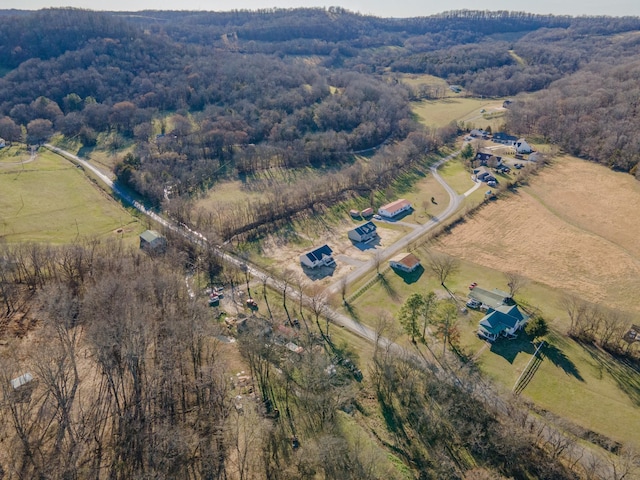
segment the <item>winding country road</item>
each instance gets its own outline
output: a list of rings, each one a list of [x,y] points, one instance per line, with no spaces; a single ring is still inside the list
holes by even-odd
[[[49,144],[45,144],[46,148],[80,165],[90,171],[124,201],[163,226],[182,235],[193,242],[201,244],[208,241],[202,234],[164,218],[146,208],[120,188],[110,177],[86,160],[74,154]],[[447,207],[439,216],[416,228],[401,239],[383,251],[384,261],[403,249],[457,211],[464,196],[456,193],[437,172],[438,168],[447,161],[457,156],[459,152],[455,152],[431,166],[430,170],[440,184],[445,188],[449,195],[450,201]],[[405,351],[402,347],[381,336],[370,327],[354,320],[348,316],[332,310],[327,305],[324,310],[327,317],[334,323],[348,329],[357,335],[369,341],[374,342],[378,341],[381,346],[400,352]],[[225,261],[247,271],[254,277],[259,279],[272,288],[281,292],[285,289],[284,283],[242,259],[241,259],[216,247],[217,254]],[[371,260],[349,273],[347,281],[351,283],[374,268],[374,260]],[[308,306],[312,304],[314,299],[302,293],[302,303]],[[336,291],[338,287],[335,283],[324,292],[325,298]],[[300,299],[300,293],[290,290],[292,298]],[[465,194],[468,194],[480,185],[478,185]]]
[[[453,214],[458,210],[463,199],[481,186],[481,183],[476,183],[476,185],[462,195],[457,194],[438,173],[438,168],[446,162],[456,157],[460,151],[455,151],[429,168],[435,179],[440,183],[447,192],[449,196],[449,203],[445,210],[438,216],[432,218],[424,224],[416,227],[410,232],[396,242],[385,249],[380,250],[377,258],[369,260],[346,275],[346,285],[348,286],[375,268],[376,262],[382,263],[408,247],[412,243],[424,235]],[[345,280],[341,279],[328,287],[327,289],[329,293],[334,294],[344,287]]]
[[[353,333],[373,343],[377,343],[379,347],[412,360],[430,371],[444,382],[455,384],[505,414],[509,411],[507,404],[493,389],[490,385],[478,376],[474,382],[461,382],[456,373],[449,368],[442,365],[435,355],[426,356],[418,350],[414,351],[398,345],[368,326],[330,308],[326,302],[327,294],[336,286],[331,286],[318,298],[323,304],[323,314],[333,323],[348,329]],[[46,148],[84,167],[93,173],[118,196],[124,201],[162,225],[182,235],[191,241],[200,245],[208,243],[207,239],[200,233],[161,217],[147,209],[116,185],[112,179],[86,160],[52,145],[46,144]],[[454,152],[431,167],[431,172],[448,193],[450,198],[450,203],[440,216],[417,228],[385,250],[384,255],[387,259],[424,234],[457,211],[463,198],[482,186],[480,182],[462,195],[457,194],[436,171],[442,164],[456,156],[459,152]],[[216,251],[223,260],[244,270],[270,287],[280,292],[285,290],[285,283],[243,260],[216,247]],[[317,299],[289,287],[289,298],[299,301],[308,307],[319,301]],[[587,470],[598,456],[590,449],[585,449],[579,458],[570,460],[582,463]],[[375,267],[371,260],[350,273],[349,281],[359,278]],[[563,432],[547,424],[546,439],[555,435],[566,436]],[[566,452],[567,456],[572,457],[570,453]]]

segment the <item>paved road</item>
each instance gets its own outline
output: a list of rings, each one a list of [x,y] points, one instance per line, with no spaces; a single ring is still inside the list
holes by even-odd
[[[142,204],[133,198],[119,187],[113,180],[99,169],[84,159],[67,151],[61,149],[50,144],[44,144],[46,148],[70,160],[95,174],[104,184],[111,188],[115,195],[144,214],[148,216],[165,227],[177,232],[178,228],[171,222],[148,209]]]
[[[422,225],[417,226],[411,225],[415,229],[385,249],[379,251],[378,257],[370,260],[350,272],[346,276],[346,284],[349,285],[366,274],[374,269],[376,261],[379,260],[380,264],[392,257],[402,250],[406,249],[408,245],[424,235],[458,210],[464,195],[457,194],[444,180],[440,175],[437,170],[440,166],[449,160],[457,156],[460,153],[457,151],[444,158],[432,166],[430,170],[435,179],[444,187],[449,196],[449,203],[447,207],[439,216],[431,218],[429,221]],[[335,294],[341,290],[344,280],[340,280],[326,288],[330,294]]]
[[[326,305],[323,312],[333,323],[348,329],[361,337],[378,345],[413,361],[434,373],[443,381],[456,384],[487,403],[492,405],[504,414],[508,412],[507,405],[482,378],[478,377],[476,381],[463,384],[452,370],[441,365],[435,356],[428,357],[403,347],[378,334],[375,330],[345,315],[332,310]],[[164,226],[201,245],[209,241],[199,233],[165,219],[150,211],[123,191],[105,174],[82,158],[47,143],[45,147],[81,165],[91,171],[124,201]],[[412,237],[405,243],[400,240],[386,250],[389,257],[449,216],[457,210],[464,195],[459,195],[437,174],[437,168],[445,162],[455,156],[457,152],[436,163],[430,170],[447,191],[450,197],[450,204],[438,219],[434,219],[410,233],[405,238]],[[282,292],[285,286],[281,280],[274,278],[243,260],[217,248],[216,250],[223,260],[246,270],[254,277],[276,290]],[[318,300],[289,287],[288,294],[292,300],[299,301],[302,294],[302,303],[308,307]],[[584,456],[579,460],[587,469],[596,455],[586,448]],[[548,437],[554,434],[565,435],[549,426]],[[366,272],[363,266],[361,275]],[[464,194],[470,194],[472,189]],[[364,265],[369,269],[373,267]],[[393,248],[393,253],[388,252]]]

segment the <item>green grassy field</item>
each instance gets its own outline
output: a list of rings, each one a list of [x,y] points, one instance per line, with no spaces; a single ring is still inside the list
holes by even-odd
[[[637,430],[630,418],[637,418],[640,405],[640,382],[635,370],[618,362],[608,354],[594,348],[586,348],[564,335],[568,325],[568,318],[560,306],[561,292],[535,282],[530,282],[515,296],[519,303],[539,308],[553,330],[546,338],[549,343],[538,371],[520,395],[533,401],[539,407],[569,420],[582,427],[621,442],[638,442]],[[518,341],[503,340],[490,347],[475,334],[479,320],[484,316],[481,312],[469,310],[467,314],[458,317],[462,351],[468,356],[473,357],[483,372],[504,391],[510,391],[532,356],[534,347],[523,333]],[[386,270],[385,280],[375,283],[351,304],[350,310],[360,321],[369,324],[386,311],[395,317],[403,303],[412,293],[434,291],[442,297],[445,293],[435,276],[426,269],[417,282],[409,284],[391,270]],[[486,288],[508,289],[503,272],[462,260],[459,271],[447,281],[447,286],[460,298],[466,298],[469,283],[473,281]],[[420,259],[426,259],[427,251],[423,246],[414,252]],[[403,334],[397,342],[409,347],[408,338]],[[399,331],[400,327],[396,322],[395,326]]]
[[[471,98],[462,97],[460,98],[447,98],[440,100],[427,100],[413,103],[413,111],[425,126],[434,127],[439,127],[447,125],[454,121],[477,124],[477,127],[485,128],[497,119],[490,120],[485,118],[482,113],[490,114],[493,108],[498,108],[502,106],[502,100]],[[484,109],[487,112],[480,112]]]
[[[59,244],[71,242],[78,238],[91,236],[104,237],[114,235],[134,238],[145,227],[124,208],[88,180],[83,171],[59,156],[40,148],[35,161],[21,165],[3,165],[0,161],[0,237],[9,242],[22,242],[27,241],[55,243]],[[25,160],[29,157],[25,151]]]

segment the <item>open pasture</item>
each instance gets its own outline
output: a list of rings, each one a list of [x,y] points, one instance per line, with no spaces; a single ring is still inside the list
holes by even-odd
[[[17,165],[4,165],[0,161],[0,238],[10,242],[20,242],[29,241],[61,244],[70,242],[83,237],[117,235],[135,237],[144,227],[124,208],[89,181],[81,170],[62,158],[41,148],[33,161]]]
[[[498,112],[502,112],[502,100],[459,97],[450,97],[438,100],[425,100],[412,103],[413,111],[421,122],[428,127],[440,127],[445,126],[452,122],[462,122],[472,125],[477,128],[484,128],[488,125],[494,126],[495,122],[502,121],[499,117],[495,118],[485,118],[485,115],[489,117],[495,116]],[[485,113],[480,111],[485,109]]]
[[[635,296],[639,285],[640,271],[640,252],[637,248],[637,239],[640,232],[640,212],[636,207],[640,201],[640,184],[630,175],[614,172],[602,166],[570,157],[562,157],[532,180],[531,185],[517,190],[511,197],[492,203],[458,226],[448,235],[440,238],[438,247],[450,255],[482,265],[507,271],[516,271],[559,292],[572,293],[591,301],[624,311],[640,313],[640,307]]]
[[[437,249],[460,259],[460,269],[446,284],[460,299],[467,295],[469,282],[475,281],[485,288],[508,289],[504,271],[517,271],[530,281],[515,298],[538,309],[554,330],[546,337],[550,345],[537,372],[522,394],[542,408],[567,419],[584,428],[623,442],[637,442],[636,431],[627,419],[637,418],[640,399],[637,371],[596,348],[584,346],[565,336],[569,320],[561,304],[562,295],[571,293],[604,306],[636,314],[640,311],[634,294],[639,285],[640,253],[635,247],[640,223],[640,213],[633,207],[640,202],[640,186],[633,177],[571,157],[562,157],[530,179],[531,184],[496,202],[492,202],[439,238],[435,244],[418,248],[414,254],[426,261],[428,249]],[[480,366],[482,370],[506,390],[510,390],[533,354],[534,348],[524,333],[515,341],[504,340],[491,347],[474,335],[483,313],[471,310],[458,318],[462,347]],[[395,315],[410,293],[434,290],[439,296],[444,293],[428,267],[417,282],[409,284],[391,271],[385,272],[385,281],[376,283],[349,306],[364,323],[376,321],[368,317],[385,311]]]

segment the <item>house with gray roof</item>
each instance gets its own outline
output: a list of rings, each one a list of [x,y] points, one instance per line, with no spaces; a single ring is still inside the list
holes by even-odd
[[[353,229],[348,232],[348,237],[355,242],[360,242],[367,243],[373,241],[377,236],[377,226],[372,222],[370,221]]]
[[[332,256],[333,250],[326,244],[321,247],[317,248],[302,255],[300,257],[301,264],[309,268],[315,268],[323,266],[335,266],[335,261]]]

